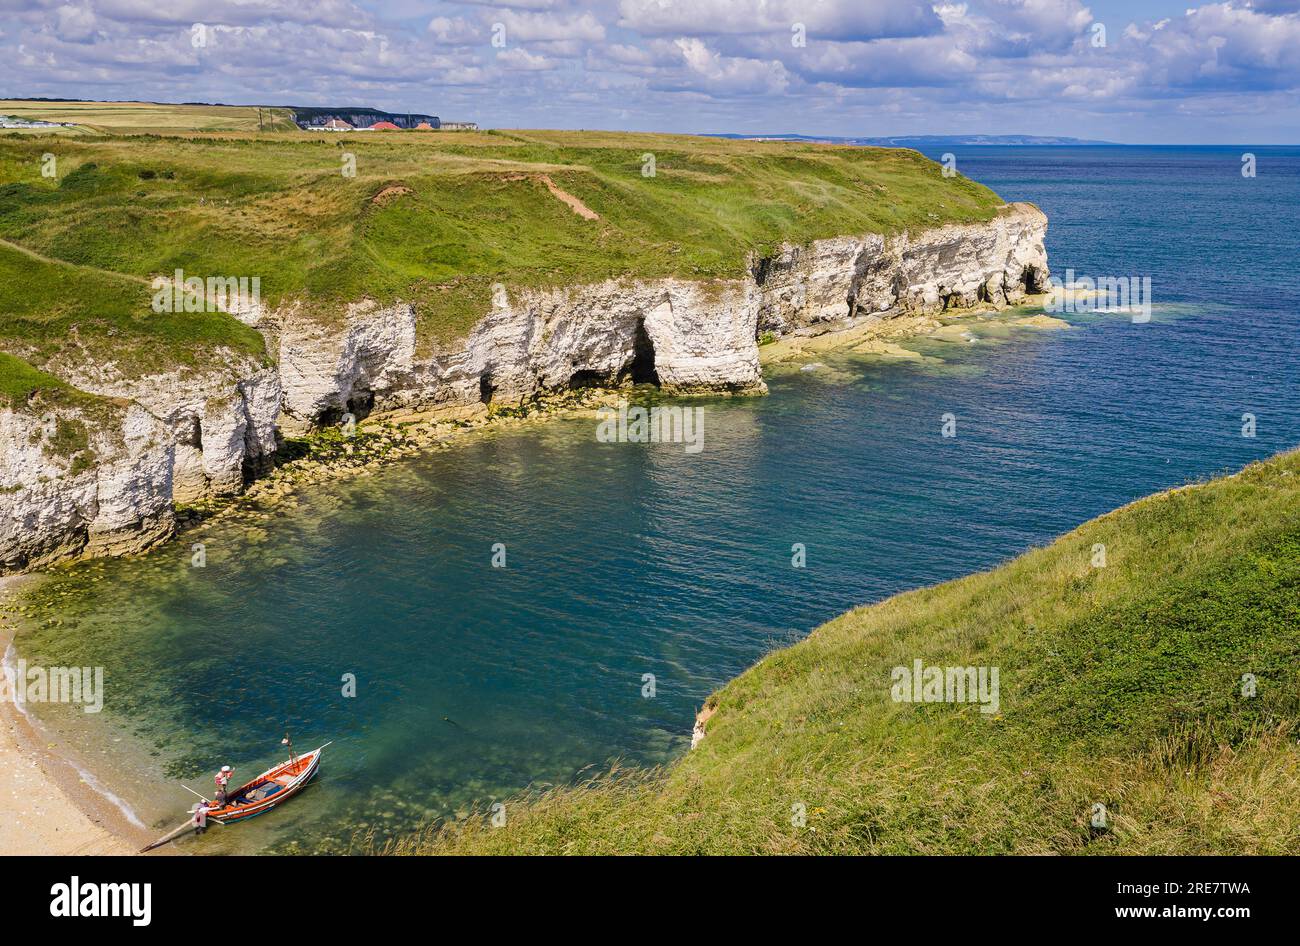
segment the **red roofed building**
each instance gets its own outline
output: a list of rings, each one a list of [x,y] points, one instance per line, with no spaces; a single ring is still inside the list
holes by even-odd
[[[388,121],[381,121],[369,126],[369,130],[400,130],[400,126]]]

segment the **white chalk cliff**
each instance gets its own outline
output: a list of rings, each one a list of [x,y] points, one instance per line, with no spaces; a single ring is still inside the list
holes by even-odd
[[[615,386],[649,380],[672,394],[764,392],[756,342],[760,333],[810,332],[852,316],[876,319],[983,304],[1009,306],[1046,287],[1045,215],[1029,204],[1014,204],[989,223],[944,226],[913,235],[840,237],[782,249],[771,257],[752,260],[746,277],[712,282],[627,278],[565,288],[505,290],[464,340],[420,354],[413,305],[351,305],[341,326],[320,323],[297,303],[238,315],[263,333],[276,360],[274,368],[233,356],[207,372],[167,372],[126,381],[111,367],[44,366],[81,390],[115,399],[110,419],[68,407],[42,412],[0,410],[0,573],[37,567],[62,558],[138,551],[172,534],[174,504],[238,492],[268,466],[282,433],[294,435],[353,413],[491,404],[517,405],[543,392],[581,385]],[[51,448],[59,418],[81,422],[90,430],[95,465],[85,470]]]

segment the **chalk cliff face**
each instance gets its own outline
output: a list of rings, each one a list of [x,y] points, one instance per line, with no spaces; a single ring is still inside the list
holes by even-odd
[[[969,306],[1014,304],[1046,286],[1045,216],[1031,205],[1013,205],[991,223],[940,227],[917,235],[842,237],[784,248],[769,258],[751,260],[748,277],[704,283],[677,279],[622,279],[566,288],[510,289],[498,293],[490,310],[463,341],[421,352],[415,307],[364,302],[350,306],[340,326],[318,322],[298,304],[236,314],[263,332],[278,364],[270,368],[235,356],[202,372],[172,371],[126,381],[110,367],[45,366],[78,388],[125,404],[111,422],[93,421],[95,465],[84,470],[49,449],[58,413],[0,411],[0,573],[78,555],[117,554],[141,549],[171,535],[173,504],[235,493],[268,466],[281,438],[337,421],[343,415],[440,406],[518,405],[542,392],[576,386],[652,382],[670,393],[763,393],[757,346],[758,333],[814,333],[852,315],[876,319]]]
[[[278,371],[248,359],[233,359],[204,373],[175,371],[126,380],[111,365],[92,368],[47,366],[80,390],[113,399],[92,413],[67,406],[0,412],[0,573],[35,567],[67,557],[129,554],[168,538],[174,530],[174,504],[241,492],[248,477],[263,471],[278,447],[277,422],[281,403]],[[77,455],[94,458],[89,470],[74,456],[60,456],[55,434],[61,423],[89,431],[89,445]]]
[[[752,271],[760,292],[759,329],[777,334],[850,316],[886,317],[908,313],[930,313],[985,304],[1001,306],[1018,304],[1030,294],[1047,290],[1048,266],[1043,242],[1047,225],[1047,216],[1030,204],[1013,204],[1001,215],[987,224],[951,225],[927,231],[920,235],[845,237],[815,242],[809,247],[786,247],[777,256],[757,262]]]
[[[371,303],[351,306],[343,330],[329,329],[292,314],[282,321],[278,344],[285,430],[302,430],[349,412],[485,403],[516,405],[542,392],[586,383],[613,386],[630,381],[656,382],[669,393],[765,392],[756,355],[757,295],[749,279],[707,284],[675,280],[638,281],[628,279],[576,287],[506,291],[463,342],[421,358],[416,356],[416,312],[409,304],[381,308]]]
[[[187,502],[213,495],[228,495],[242,490],[248,472],[259,472],[277,448],[277,421],[280,410],[280,383],[278,370],[245,358],[231,358],[204,371],[174,371],[126,380],[111,366],[50,368],[80,390],[140,405],[168,428],[173,446],[172,477],[176,501]]]
[[[115,555],[139,551],[170,536],[174,526],[171,510],[173,445],[169,429],[142,406],[134,405],[92,417],[79,410],[66,408],[38,414],[0,410],[0,572],[35,567],[75,555]],[[77,424],[87,432],[87,449],[94,454],[94,464],[85,469],[71,457],[61,455],[57,446],[59,425]]]

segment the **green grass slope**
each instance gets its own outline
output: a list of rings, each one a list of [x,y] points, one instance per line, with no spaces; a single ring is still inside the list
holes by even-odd
[[[121,350],[151,349],[154,366],[186,361],[222,345],[244,350],[257,344],[238,321],[221,313],[164,320],[148,310],[148,278],[182,269],[187,275],[260,278],[263,302],[302,300],[304,312],[335,319],[349,301],[415,302],[424,347],[462,337],[488,310],[493,282],[514,286],[565,285],[627,275],[703,279],[742,276],[748,252],[848,233],[887,232],[990,219],[1002,202],[990,190],[962,177],[944,178],[939,167],[914,151],[732,141],[682,136],[566,132],[293,134],[204,133],[86,137],[0,136],[0,348],[43,368],[75,330],[80,358],[110,358]],[[586,220],[550,191],[542,175],[600,216]],[[48,154],[56,158],[57,176],[42,176]],[[653,154],[654,177],[642,174]]]
[[[653,772],[623,772],[576,787],[559,788],[507,804],[508,824],[496,829],[476,817],[394,847],[394,853],[736,853],[1119,854],[1300,853],[1300,751],[1296,744],[1300,691],[1300,453],[1290,453],[1205,484],[1149,497],[1091,522],[992,571],[894,597],[836,618],[796,646],[774,652],[713,696],[718,708],[702,745],[672,766]],[[927,665],[1000,667],[1000,714],[983,716],[973,704],[893,702],[890,669],[918,658]],[[1106,568],[1092,567],[1094,544],[1106,546]],[[1098,803],[1107,809],[1105,828],[1091,824]],[[806,826],[792,824],[796,804],[806,806]],[[1257,680],[1254,696],[1242,695],[1247,673]]]

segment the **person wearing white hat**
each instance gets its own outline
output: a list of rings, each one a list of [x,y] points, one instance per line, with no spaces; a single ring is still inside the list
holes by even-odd
[[[224,806],[227,802],[228,783],[233,774],[233,770],[228,764],[222,767],[215,777],[216,787],[216,800],[219,806]]]

